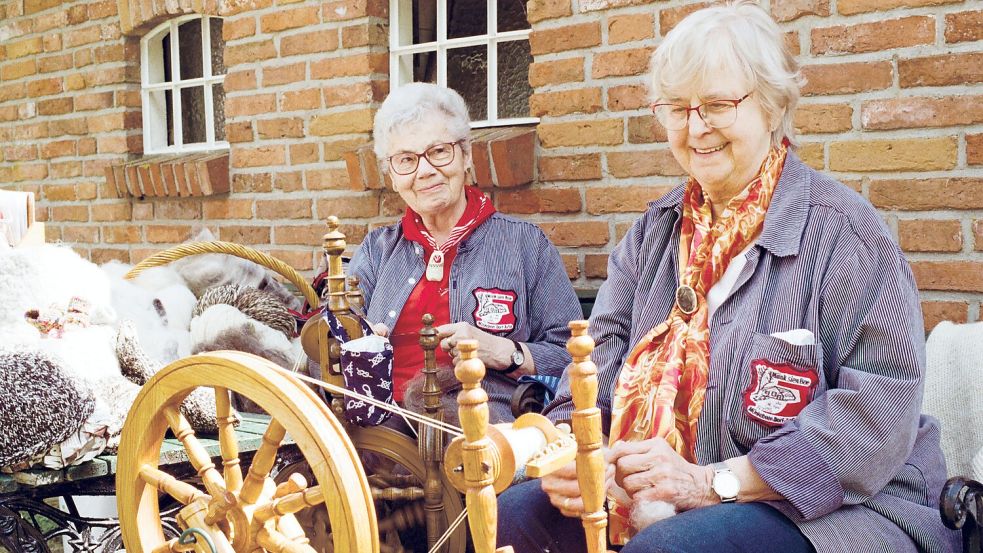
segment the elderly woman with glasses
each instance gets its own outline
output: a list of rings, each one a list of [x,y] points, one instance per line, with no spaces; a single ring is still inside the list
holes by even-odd
[[[946,473],[937,421],[920,414],[925,365],[924,336],[918,294],[908,264],[876,210],[852,189],[806,166],[795,154],[793,120],[801,79],[778,26],[758,5],[744,1],[694,12],[668,33],[653,55],[651,85],[657,119],[666,130],[672,154],[690,178],[653,203],[613,252],[590,322],[601,393],[599,401],[608,441],[608,532],[613,544],[624,544],[621,553],[680,552],[950,552],[958,547],[958,534],[943,527],[936,505]],[[553,475],[510,488],[499,500],[499,541],[521,553],[586,551],[580,520],[584,505],[572,466]],[[555,421],[571,418],[570,388],[565,377],[546,415]]]
[[[407,384],[423,365],[423,354],[418,341],[422,315],[432,313],[441,340],[437,364],[451,369],[459,356],[455,344],[465,338],[479,341],[478,354],[488,370],[484,386],[489,395],[492,423],[512,419],[509,401],[521,375],[559,376],[571,359],[564,346],[569,334],[567,322],[581,317],[580,305],[556,248],[536,225],[497,213],[490,199],[473,185],[468,107],[457,92],[425,82],[398,87],[383,103],[374,121],[374,148],[396,191],[408,206],[400,222],[371,231],[352,260],[350,271],[359,277],[366,304],[366,317],[380,333],[390,335],[394,350],[394,397],[402,402]]]

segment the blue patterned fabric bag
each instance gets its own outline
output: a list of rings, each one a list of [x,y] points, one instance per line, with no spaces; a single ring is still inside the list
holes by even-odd
[[[364,336],[355,340],[350,340],[347,332],[334,315],[325,309],[325,319],[329,324],[332,336],[341,343],[341,370],[346,388],[384,403],[394,405],[392,388],[393,356],[393,348],[388,339],[374,334],[364,319],[359,318]],[[391,412],[356,398],[346,397],[344,401],[345,415],[349,422],[362,426],[375,426],[383,423],[391,416]]]

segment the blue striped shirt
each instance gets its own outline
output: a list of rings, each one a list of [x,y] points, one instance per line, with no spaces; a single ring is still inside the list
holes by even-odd
[[[558,250],[537,226],[496,212],[460,244],[450,269],[449,309],[452,322],[466,322],[475,326],[478,303],[476,291],[498,290],[516,294],[512,308],[515,318],[514,329],[497,334],[526,344],[539,374],[558,377],[572,360],[565,347],[569,336],[568,321],[582,318],[578,299],[567,276]],[[351,261],[350,271],[360,279],[360,287],[365,298],[367,319],[393,328],[410,294],[426,270],[422,247],[404,238],[400,223],[371,231]],[[482,385],[489,396],[491,423],[511,420],[511,395],[517,385],[514,379],[489,371]]]
[[[696,457],[702,465],[746,454],[760,476],[786,500],[772,503],[797,524],[819,552],[915,551],[946,552],[959,550],[958,533],[943,528],[936,504],[946,475],[936,420],[920,415],[925,365],[923,328],[917,290],[909,266],[874,207],[849,188],[807,167],[790,152],[756,244],[750,251],[730,297],[720,306],[710,323],[710,369],[705,402],[698,426]],[[608,279],[601,288],[590,321],[590,331],[597,344],[593,358],[599,369],[601,407],[606,428],[610,423],[611,392],[626,355],[641,336],[666,318],[675,298],[682,186],[654,202],[609,257]],[[813,397],[795,418],[778,427],[765,425],[749,415],[744,394],[755,386],[751,362],[762,359],[772,363],[816,368],[819,380]],[[572,407],[566,375],[546,413],[553,420],[569,419]],[[816,345],[792,345],[771,334],[805,328],[816,336]]]

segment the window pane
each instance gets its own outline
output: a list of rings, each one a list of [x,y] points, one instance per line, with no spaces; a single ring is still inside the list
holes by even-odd
[[[171,36],[169,32],[163,36],[161,43],[163,66],[163,82],[171,82],[172,78],[171,63]]]
[[[471,119],[476,120],[486,119],[488,114],[487,105],[487,46],[475,46],[448,50],[447,55],[447,85],[461,94],[468,105]]]
[[[175,144],[174,133],[175,128],[174,123],[173,97],[173,91],[169,89],[164,92],[165,97],[166,113],[167,145],[172,146]]]
[[[181,79],[186,79],[199,78],[203,76],[202,57],[201,19],[195,19],[179,25],[178,32],[178,36],[180,60],[180,71]]]
[[[398,84],[405,84],[409,82],[426,82],[435,83],[437,70],[436,56],[436,52],[425,52],[416,54],[407,54],[399,57],[399,74],[406,79]]]
[[[448,38],[454,38],[487,34],[487,0],[457,0],[447,2],[447,14],[448,18],[447,33]]]
[[[225,125],[224,102],[225,104],[224,88],[222,84],[213,85],[212,94],[213,108],[215,139],[217,141],[226,141]]]
[[[498,32],[502,32],[529,29],[530,27],[527,16],[525,0],[498,0],[497,9],[497,16]]]
[[[498,118],[513,118],[526,117],[530,116],[528,100],[531,94],[531,87],[528,81],[529,66],[532,62],[529,42],[525,40],[498,43]]]
[[[436,41],[436,0],[413,0],[412,37],[412,44],[418,44]],[[400,43],[404,45],[405,40]]]
[[[226,68],[224,64],[224,41],[222,33],[223,31],[223,19],[217,18],[209,18],[211,49],[211,75],[217,76],[226,74]]]
[[[206,141],[205,127],[204,90],[202,87],[181,88],[181,111],[183,140],[183,144],[201,143]]]
[[[150,126],[144,130],[144,151],[147,152],[161,149],[167,146],[170,132],[170,115],[172,107],[169,103],[170,99],[170,91],[157,90],[148,92],[148,104],[145,108],[150,119]]]

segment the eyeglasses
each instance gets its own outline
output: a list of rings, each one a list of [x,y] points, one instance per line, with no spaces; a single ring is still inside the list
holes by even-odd
[[[736,121],[737,111],[737,106],[751,95],[750,92],[740,99],[732,100],[715,100],[706,102],[695,107],[690,107],[667,103],[658,103],[651,106],[659,122],[668,130],[681,130],[689,124],[690,111],[695,111],[707,126],[716,129],[727,128]]]
[[[413,173],[417,170],[420,158],[423,157],[434,167],[442,167],[448,165],[454,160],[455,154],[455,146],[463,141],[435,144],[422,153],[402,152],[389,157],[389,162],[392,169],[396,174],[403,175],[408,175]]]

